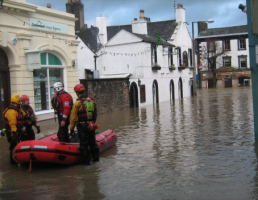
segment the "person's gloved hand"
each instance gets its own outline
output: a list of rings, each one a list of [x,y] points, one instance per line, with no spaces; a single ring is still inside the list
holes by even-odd
[[[99,128],[99,125],[95,124],[93,124],[89,123],[87,127],[88,130],[92,130],[93,131]]]
[[[38,125],[36,126],[37,132],[38,133],[40,133],[41,129],[40,131],[40,126]]]
[[[75,133],[74,129],[70,129],[70,135],[72,138],[75,134]]]

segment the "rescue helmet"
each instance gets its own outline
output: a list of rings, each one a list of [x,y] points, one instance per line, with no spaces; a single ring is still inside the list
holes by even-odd
[[[21,101],[24,101],[29,100],[29,96],[27,95],[22,95],[21,97]]]
[[[77,84],[76,86],[75,84],[74,90],[75,92],[80,94],[84,93],[85,88],[84,87],[82,84]]]
[[[21,99],[20,95],[16,94],[12,95],[11,99],[11,103],[15,103],[20,105],[21,103]]]
[[[52,88],[53,88],[58,92],[62,91],[63,89],[64,91],[64,87],[63,83],[59,82],[57,82],[53,84]]]

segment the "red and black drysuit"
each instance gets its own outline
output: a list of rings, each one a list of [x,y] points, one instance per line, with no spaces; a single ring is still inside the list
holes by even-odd
[[[40,131],[39,126],[35,124],[39,123],[37,122],[37,118],[34,112],[32,107],[29,105],[21,105],[21,109],[23,113],[24,117],[24,125],[26,129],[26,134],[23,135],[23,140],[35,140],[35,133],[32,127],[33,126],[35,126],[37,129],[39,133]]]
[[[52,105],[52,106],[56,112],[58,117],[59,126],[58,135],[59,141],[64,142],[69,142],[68,131],[69,121],[70,113],[72,108],[73,102],[73,100],[70,94],[64,91],[61,91],[56,94],[58,95],[54,95],[51,101]],[[61,126],[61,122],[64,121],[65,121],[65,126]]]

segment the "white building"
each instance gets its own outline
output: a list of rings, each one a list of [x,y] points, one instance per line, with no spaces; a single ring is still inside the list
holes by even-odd
[[[93,34],[90,38],[86,33],[90,33],[88,28],[82,29],[78,35],[82,41],[78,47],[78,61],[80,73],[79,77],[84,78],[94,70],[93,76],[103,78],[124,78],[129,77],[130,85],[131,106],[140,106],[191,96],[192,90],[192,82],[193,72],[187,67],[192,66],[192,44],[190,35],[185,20],[185,10],[180,3],[176,10],[177,19],[157,22],[150,22],[149,18],[145,17],[142,9],[140,12],[140,18],[133,20],[131,25],[109,26],[107,28],[105,18],[101,16],[96,19],[97,32],[95,27],[90,29]],[[81,61],[87,51],[84,45],[87,45],[88,49],[93,51],[89,53],[92,57],[89,63]],[[96,64],[92,65],[94,58],[94,54],[96,59]],[[160,45],[156,43],[160,37]],[[86,70],[86,75],[81,71]],[[171,66],[175,67],[175,70],[172,70]]]
[[[247,25],[241,25],[243,26],[238,26],[218,28],[200,30],[197,38],[196,39],[200,47],[201,51],[197,60],[202,60],[201,65],[202,69],[200,74],[201,82],[201,87],[213,87],[213,83],[211,69],[211,63],[207,60],[214,55],[219,55],[216,59],[216,79],[217,84],[216,87],[226,87],[251,86],[251,74],[249,60],[249,45]]]

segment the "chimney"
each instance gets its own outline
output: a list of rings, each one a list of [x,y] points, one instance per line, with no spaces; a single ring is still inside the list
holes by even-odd
[[[49,2],[47,5],[47,8],[51,8],[51,4]]]
[[[204,22],[198,22],[198,34],[199,36],[200,32],[205,31],[208,29],[208,23]]]
[[[178,4],[176,10],[176,21],[177,23],[180,22],[182,23],[185,22],[185,7],[184,9],[182,4]]]
[[[87,24],[84,24],[83,28],[86,29],[87,28]]]
[[[136,17],[134,20],[133,22],[132,20],[132,32],[138,34],[144,34],[144,35],[148,34],[147,27],[147,21],[145,19],[144,14],[144,10],[140,10],[140,18],[138,21]]]
[[[99,38],[98,42],[98,46],[104,46],[107,42],[107,33],[106,18],[101,15],[100,16],[96,18],[96,26],[99,30],[98,37]]]
[[[144,10],[142,8],[140,11],[140,19],[144,20]]]
[[[80,1],[82,0],[68,0],[66,4],[66,12],[69,13],[74,14],[77,19],[78,17],[78,19],[75,23],[75,31],[80,31],[81,28],[83,28],[84,22],[84,4]]]

